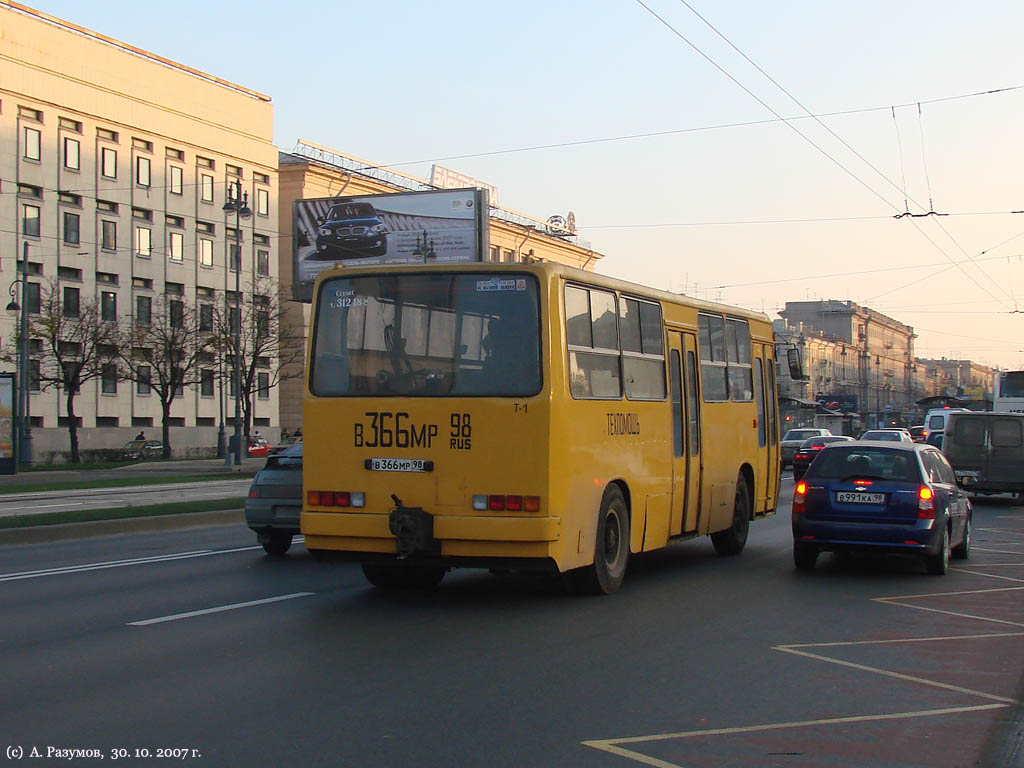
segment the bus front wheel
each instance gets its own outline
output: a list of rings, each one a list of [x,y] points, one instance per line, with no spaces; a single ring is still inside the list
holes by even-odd
[[[630,523],[627,506],[620,489],[614,485],[607,488],[603,497],[599,514],[593,565],[569,572],[570,584],[574,591],[590,594],[612,594],[620,588],[625,575],[629,554]]]
[[[727,529],[712,534],[712,543],[717,553],[721,555],[732,555],[739,554],[744,548],[748,535],[752,504],[750,492],[744,475],[740,474],[737,479],[735,495],[733,521]]]

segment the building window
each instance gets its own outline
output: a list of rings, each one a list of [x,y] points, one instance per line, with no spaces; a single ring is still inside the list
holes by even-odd
[[[152,300],[150,296],[140,295],[136,297],[136,323],[141,326],[150,326],[151,322]]]
[[[102,238],[101,245],[102,249],[111,251],[116,250],[116,230],[117,226],[116,221],[102,220]]]
[[[80,170],[80,144],[78,140],[67,137],[63,138],[64,160],[64,168],[71,170]]]
[[[25,160],[39,161],[41,158],[41,131],[30,127],[25,127],[24,132],[24,149],[23,156]]]
[[[67,244],[72,244],[77,245],[80,241],[80,215],[64,211],[63,214],[63,242]]]
[[[135,253],[137,257],[147,258],[151,258],[151,229],[143,227],[135,227]]]
[[[169,190],[170,194],[183,195],[183,168],[171,165],[169,168]]]
[[[138,366],[136,374],[136,393],[140,395],[149,395],[151,390],[151,370],[150,366]]]
[[[23,204],[22,230],[22,234],[27,236],[40,237],[40,209],[38,206]]]
[[[105,363],[102,368],[101,381],[101,394],[117,394],[117,367],[112,363]]]
[[[213,312],[214,308],[212,304],[200,304],[199,325],[199,331],[213,331]]]
[[[40,284],[25,282],[25,303],[29,314],[40,314],[41,307],[40,290]]]
[[[214,371],[209,369],[201,369],[200,388],[200,395],[203,397],[214,397]]]
[[[169,260],[176,262],[183,262],[183,234],[176,232],[171,232],[169,235]]]
[[[184,319],[184,303],[180,300],[169,300],[169,320],[170,328],[175,329],[179,329],[183,327]]]
[[[103,291],[101,294],[101,320],[111,322],[116,321],[117,310],[116,309],[116,293],[111,291]]]
[[[202,202],[213,202],[214,196],[214,177],[206,174],[201,174],[201,185],[200,189],[201,193],[200,198]]]
[[[80,363],[76,361],[66,360],[62,362],[63,376],[63,385],[66,390],[71,393],[76,394],[80,393]]]
[[[256,190],[256,213],[259,215],[269,215],[269,190],[260,188]]]
[[[232,271],[239,271],[241,259],[240,256],[241,252],[240,245],[233,242],[229,244],[229,269]]]
[[[67,286],[63,286],[63,293],[62,313],[64,317],[73,318],[78,318],[80,314],[80,292],[77,287]]]
[[[136,156],[136,185],[149,188],[151,181],[151,163],[149,158],[140,156]]]
[[[263,276],[269,276],[269,252],[264,250],[258,250],[256,260],[256,270],[258,275]]]
[[[213,266],[213,241],[204,238],[199,240],[200,265],[208,268]]]
[[[261,372],[257,374],[257,385],[258,399],[265,400],[269,399],[270,395],[269,390],[270,387],[269,382],[269,374]]]
[[[111,148],[103,147],[101,153],[101,175],[106,178],[117,179],[117,151]]]
[[[40,360],[36,359],[30,359],[29,363],[28,380],[28,389],[33,392],[39,392],[41,389],[41,369]],[[31,426],[35,426],[34,421]]]
[[[229,332],[233,334],[237,332],[240,327],[240,322],[241,312],[240,308],[236,306],[229,307]]]

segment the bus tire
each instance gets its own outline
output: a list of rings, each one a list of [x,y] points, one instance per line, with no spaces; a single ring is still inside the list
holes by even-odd
[[[363,563],[362,568],[365,577],[374,587],[385,589],[409,589],[430,590],[438,586],[445,576],[446,569],[442,567],[420,566],[400,566],[382,565]]]
[[[717,553],[721,555],[737,555],[743,550],[748,536],[751,513],[751,497],[745,476],[741,473],[737,479],[735,495],[733,520],[728,528],[711,535],[712,543]]]
[[[617,486],[611,485],[605,491],[600,508],[595,542],[594,561],[592,565],[569,572],[569,580],[572,591],[584,594],[606,595],[614,593],[620,588],[625,576],[629,555],[630,523],[628,509],[621,491]]]

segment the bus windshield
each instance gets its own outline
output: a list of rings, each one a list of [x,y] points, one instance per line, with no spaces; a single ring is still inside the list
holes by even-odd
[[[535,277],[523,274],[447,273],[434,272],[342,277],[326,280],[320,286],[312,343],[310,393],[320,397],[368,396],[529,396],[540,391],[541,375],[538,286]]]
[[[1012,371],[1008,372],[1003,372],[1000,377],[1000,382],[998,396],[1006,398],[1024,398],[1024,371]]]

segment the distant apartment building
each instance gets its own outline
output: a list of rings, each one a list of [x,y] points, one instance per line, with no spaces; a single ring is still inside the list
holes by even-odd
[[[918,361],[930,371],[936,380],[937,390],[935,394],[947,397],[960,399],[971,404],[971,408],[980,409],[990,408],[998,370],[969,360],[923,359]]]
[[[848,300],[786,302],[785,309],[779,313],[785,322],[776,330],[787,343],[801,348],[806,380],[787,384],[780,372],[780,393],[784,385],[789,386],[805,400],[843,402],[848,410],[860,413],[864,422],[872,426],[893,421],[904,422],[912,419],[920,410],[915,401],[932,394],[927,373],[914,357],[914,329],[876,311]]]
[[[293,253],[297,239],[315,238],[316,232],[301,231],[303,224],[293,219],[293,202],[302,199],[404,192],[420,192],[435,189],[428,181],[308,142],[300,141],[295,153],[280,153],[280,207],[278,228],[282,234],[281,280],[283,285],[293,283]],[[492,205],[489,214],[488,252],[483,255],[484,260],[510,263],[546,260],[591,270],[602,256],[565,224],[536,219],[527,215]],[[303,371],[296,369],[287,372],[280,386],[281,426],[291,432],[302,426]],[[299,300],[287,305],[289,334],[305,338],[309,324],[310,305]]]
[[[218,308],[253,301],[279,278],[278,153],[272,142],[272,107],[270,97],[32,9],[0,5],[0,279],[12,284],[26,254],[31,313],[40,310],[30,299],[52,284],[70,302],[93,300],[102,304],[105,319],[147,319],[164,300]],[[104,379],[83,383],[76,407],[83,449],[118,446],[144,428],[148,437],[159,437],[160,405],[145,382]],[[233,388],[222,375],[228,362],[223,355],[203,358],[201,383],[182,392],[172,407],[172,444],[179,455],[211,453],[223,423],[231,431],[234,406]],[[42,352],[37,342],[30,347],[30,409],[35,457],[42,461],[67,448],[66,411],[59,387],[41,391],[31,372]],[[266,434],[278,424],[278,390],[267,386],[254,399],[253,423]],[[246,196],[253,216],[243,220],[224,208],[230,188]],[[15,337],[17,316],[0,316],[0,342],[7,351]],[[270,371],[277,363],[269,359],[261,362]]]

